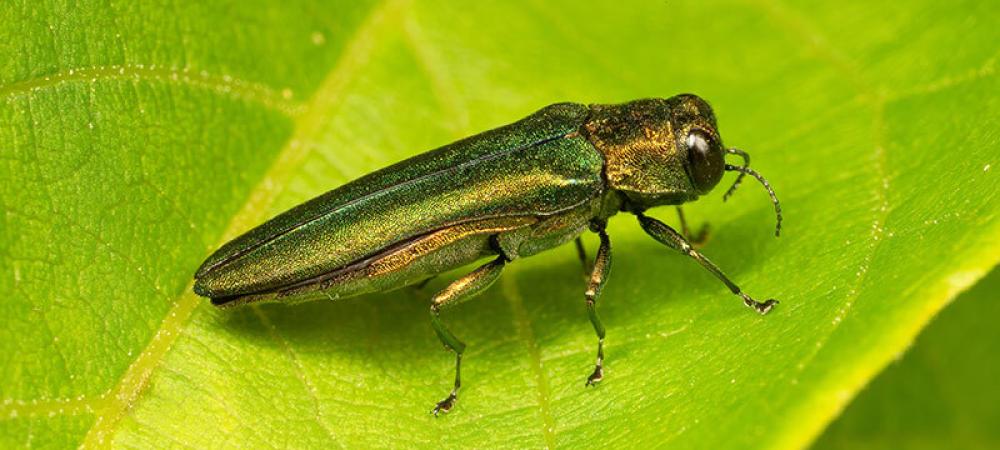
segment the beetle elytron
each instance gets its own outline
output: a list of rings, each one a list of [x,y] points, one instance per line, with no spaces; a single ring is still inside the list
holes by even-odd
[[[429,314],[434,331],[445,346],[456,353],[454,389],[431,412],[448,412],[455,404],[460,385],[460,363],[465,346],[441,321],[439,312],[485,291],[510,262],[560,245],[575,238],[584,267],[591,266],[585,297],[587,310],[598,338],[596,366],[585,384],[592,385],[603,378],[603,341],[606,334],[595,307],[611,266],[611,244],[605,229],[607,219],[619,212],[634,213],[644,231],[658,241],[696,260],[757,312],[765,314],[778,302],[772,299],[758,302],[745,293],[692,245],[681,214],[682,233],[643,213],[650,207],[688,203],[713,189],[727,170],[740,173],[724,198],[728,197],[746,174],[758,179],[770,194],[777,216],[776,236],[780,232],[781,212],[776,196],[765,179],[749,167],[749,155],[735,148],[723,148],[711,107],[697,96],[687,94],[665,99],[646,99],[615,105],[554,104],[514,123],[421,154],[365,176],[289,210],[222,246],[197,269],[194,291],[221,307],[261,301],[298,301],[319,298],[342,298],[403,287],[487,257],[492,259],[432,296]],[[599,236],[600,243],[594,263],[588,265],[579,236],[588,229]],[[742,157],[743,165],[728,165],[724,160],[726,153]]]

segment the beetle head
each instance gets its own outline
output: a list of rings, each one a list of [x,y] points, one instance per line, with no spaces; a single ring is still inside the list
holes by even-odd
[[[707,102],[693,94],[683,94],[666,99],[645,99],[617,105],[591,105],[591,114],[583,128],[588,139],[604,155],[607,183],[610,188],[622,193],[627,198],[626,207],[638,212],[654,206],[685,203],[709,192],[719,183],[725,171],[733,171],[741,173],[723,198],[727,199],[739,185],[745,175],[750,175],[762,183],[773,201],[777,217],[776,234],[780,233],[781,213],[779,202],[769,184],[760,174],[749,168],[749,154],[734,148],[726,149],[717,130],[715,116]],[[741,167],[724,163],[726,154],[741,156],[745,162]]]
[[[716,129],[715,117],[709,105],[696,95],[684,94],[665,99],[645,99],[617,105],[592,105],[592,114],[585,127],[589,140],[604,154],[609,187],[623,193],[634,206],[643,208],[666,204],[678,204],[692,200],[712,190],[722,177],[725,167],[724,156],[726,152]]]

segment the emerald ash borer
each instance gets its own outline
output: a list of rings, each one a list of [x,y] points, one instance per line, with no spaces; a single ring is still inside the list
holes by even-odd
[[[431,410],[436,415],[454,407],[460,386],[460,366],[465,345],[442,323],[440,312],[486,291],[508,264],[576,239],[577,249],[589,276],[583,298],[598,339],[596,365],[585,385],[602,381],[604,328],[595,309],[611,265],[611,243],[605,228],[608,219],[620,211],[635,215],[642,229],[657,241],[692,258],[721,281],[749,307],[765,315],[778,301],[757,301],[745,293],[697,249],[697,240],[688,233],[680,206],[710,192],[728,170],[739,174],[723,198],[729,198],[746,174],[760,181],[772,200],[777,217],[776,235],[780,234],[781,210],[772,188],[760,174],[749,168],[749,154],[735,148],[723,148],[711,107],[698,96],[687,94],[665,99],[645,99],[614,105],[552,104],[523,119],[413,157],[357,179],[279,215],[222,246],[203,263],[195,275],[194,291],[220,308],[264,301],[286,302],[328,298],[337,299],[400,288],[485,258],[490,260],[433,295],[429,307],[430,322],[441,343],[456,354],[454,389]],[[646,209],[663,205],[679,205],[681,232],[645,214]],[[593,264],[588,263],[579,236],[587,230],[597,234],[600,242]],[[726,164],[727,154],[741,158],[742,165]]]

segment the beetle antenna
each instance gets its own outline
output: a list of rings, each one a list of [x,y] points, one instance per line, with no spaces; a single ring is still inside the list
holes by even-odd
[[[757,172],[745,166],[734,166],[726,163],[725,168],[726,171],[736,171],[753,177],[760,181],[768,193],[773,203],[777,219],[775,233],[776,236],[780,236],[781,225],[782,217],[780,203],[768,181],[761,175]]]
[[[740,185],[746,173],[741,171],[737,178],[730,188],[724,193],[723,198],[724,203],[731,196]],[[750,156],[745,152],[736,148],[731,148],[727,149],[727,154],[734,154],[742,157],[744,163],[742,166],[743,169],[748,169],[750,162]]]

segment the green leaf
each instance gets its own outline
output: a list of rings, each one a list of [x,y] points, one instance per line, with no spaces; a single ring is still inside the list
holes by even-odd
[[[416,2],[176,3],[167,8],[141,3],[8,2],[0,7],[0,288],[0,446],[275,447],[650,445],[690,448],[800,447],[806,445],[864,384],[904,348],[935,313],[1000,260],[998,153],[997,9],[987,2],[914,2],[905,8],[859,1],[800,3],[771,1],[686,3]],[[571,246],[517,262],[484,297],[454,310],[446,319],[468,345],[461,402],[448,417],[434,419],[426,411],[450,389],[452,357],[442,351],[427,322],[428,297],[457,274],[448,274],[422,291],[409,289],[337,302],[218,311],[191,293],[191,273],[222,242],[292,205],[394,161],[517,118],[555,101],[610,102],[696,92],[714,104],[726,142],[747,150],[781,197],[786,219],[781,239],[772,239],[773,214],[764,191],[750,182],[725,205],[720,190],[687,208],[691,222],[711,222],[713,236],[704,251],[752,295],[783,301],[768,317],[756,316],[697,265],[651,240],[624,214],[610,225],[616,262],[599,308],[608,331],[606,380],[597,388],[584,388],[596,343],[584,309],[579,263]],[[673,222],[670,208],[652,213]]]
[[[1000,422],[1000,391],[996,390],[995,345],[1000,339],[1000,330],[995,325],[995,319],[1000,313],[1000,302],[995,301],[1000,285],[1000,269],[995,269],[973,288],[958,297],[955,304],[944,311],[921,333],[912,349],[908,350],[902,361],[889,367],[867,386],[814,445],[813,449],[943,449],[952,448],[975,449],[992,449],[1000,447],[1000,432],[995,425]]]

